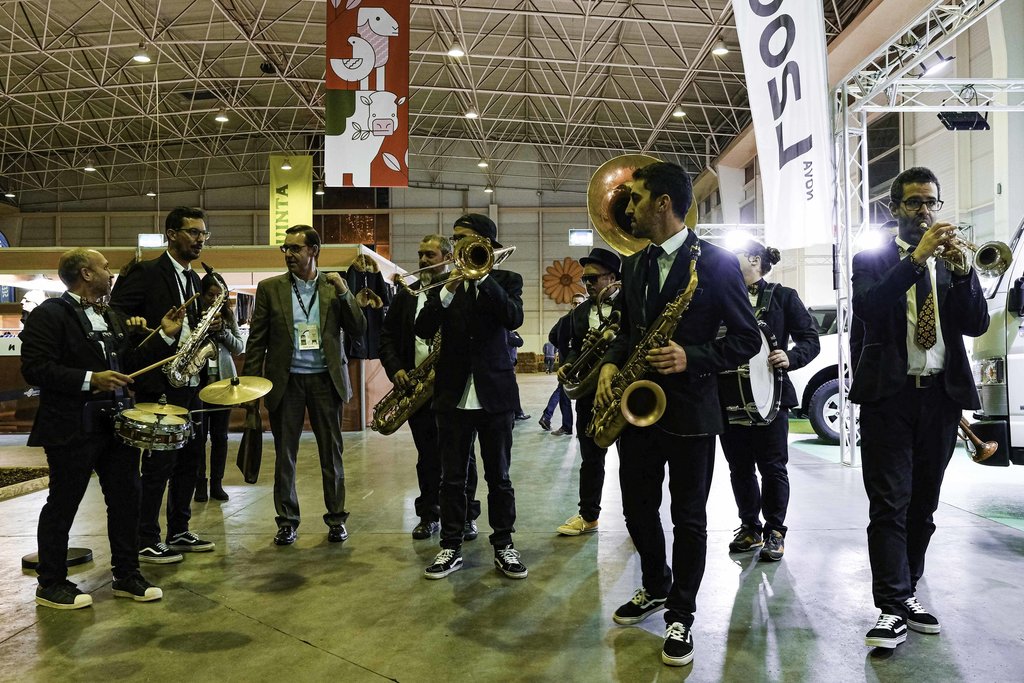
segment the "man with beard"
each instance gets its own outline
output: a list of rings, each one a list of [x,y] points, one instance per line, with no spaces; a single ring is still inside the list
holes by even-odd
[[[852,306],[856,324],[852,327],[851,348],[861,350],[855,356],[849,399],[860,405],[862,475],[869,502],[868,544],[874,602],[881,614],[865,639],[866,646],[893,649],[906,640],[907,628],[926,634],[939,634],[940,622],[918,601],[915,592],[924,570],[925,553],[934,530],[933,514],[937,507],[943,476],[957,440],[957,428],[962,411],[981,407],[962,336],[979,337],[988,327],[989,317],[983,291],[969,258],[955,268],[935,257],[939,247],[953,253],[957,226],[935,219],[943,204],[938,179],[928,168],[914,167],[899,174],[891,185],[889,207],[898,224],[898,235],[882,247],[856,254],[852,266]]]
[[[380,358],[387,375],[399,390],[408,391],[412,389],[408,373],[424,362],[432,348],[432,341],[416,337],[413,331],[415,320],[427,299],[426,293],[413,294],[401,288],[393,300],[385,318],[380,339]],[[435,414],[429,403],[407,419],[418,454],[416,468],[420,494],[413,502],[419,522],[412,532],[412,537],[418,540],[427,539],[440,530],[440,512],[439,491],[441,483],[441,463]],[[451,241],[440,235],[428,235],[421,240],[418,251],[419,280],[410,287],[416,293],[436,280],[447,278],[448,267],[442,264],[452,258]],[[480,516],[480,501],[475,499],[478,475],[475,456],[470,458],[467,480],[467,515],[463,535],[464,540],[474,540],[478,533],[475,521]]]
[[[178,207],[168,213],[165,223],[167,251],[156,259],[139,262],[118,278],[112,293],[111,305],[125,315],[145,317],[148,327],[155,328],[168,309],[188,303],[179,338],[179,347],[186,341],[200,319],[200,303],[195,296],[200,290],[200,278],[191,266],[198,259],[211,233],[207,229],[205,212],[201,208]],[[215,542],[203,539],[190,531],[191,503],[196,487],[200,459],[205,458],[205,437],[200,422],[193,422],[193,435],[181,449],[144,454],[141,465],[141,491],[139,533],[139,559],[143,562],[161,564],[182,562],[184,552],[213,551]],[[169,404],[192,410],[203,408],[198,396],[200,378],[196,376],[184,387],[174,387],[164,372],[152,372],[142,376],[135,382],[136,401],[141,402],[159,402],[163,396]],[[166,542],[162,540],[159,516],[166,488],[167,492],[166,515],[167,519]],[[211,326],[211,332],[221,329],[218,321]]]

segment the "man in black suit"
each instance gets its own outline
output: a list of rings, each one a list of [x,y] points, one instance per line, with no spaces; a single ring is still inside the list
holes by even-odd
[[[583,281],[590,298],[574,308],[564,319],[568,338],[568,350],[558,374],[560,384],[565,381],[567,371],[580,355],[585,338],[590,330],[597,330],[603,320],[608,320],[612,310],[612,304],[618,293],[614,289],[598,302],[598,295],[621,278],[621,257],[616,253],[604,248],[594,248],[587,257],[579,260],[584,269]],[[558,534],[571,536],[597,532],[605,474],[605,457],[608,449],[598,446],[586,431],[593,412],[594,396],[592,392],[576,398],[576,422],[581,458],[579,489],[579,513],[572,516],[557,528]]]
[[[141,318],[126,319],[105,306],[113,279],[106,258],[96,250],[78,248],[65,252],[60,259],[57,272],[69,290],[59,298],[44,300],[27,319],[22,333],[22,373],[27,383],[40,389],[40,404],[27,445],[44,447],[50,471],[49,494],[40,514],[38,530],[38,586],[35,599],[38,605],[59,609],[76,609],[92,605],[92,598],[67,579],[66,559],[70,530],[93,471],[97,472],[107,507],[107,525],[110,544],[114,595],[141,601],[160,600],[163,591],[149,583],[140,573],[138,555],[139,449],[125,444],[114,435],[114,416],[131,405],[126,388],[133,381],[126,373],[169,355],[181,327],[180,312],[166,312],[160,319],[161,334],[137,349],[129,328],[145,324]]]
[[[627,424],[618,441],[622,498],[626,525],[641,560],[642,584],[631,600],[617,609],[613,618],[619,624],[636,624],[660,609],[667,608],[662,662],[676,667],[693,661],[692,623],[707,553],[706,506],[715,456],[715,435],[724,430],[715,373],[741,364],[758,352],[760,338],[735,256],[700,239],[683,222],[692,201],[691,181],[683,168],[671,163],[656,162],[635,171],[626,212],[631,219],[633,235],[650,239],[652,245],[624,260],[620,332],[605,357],[594,402],[603,406],[614,400],[610,381],[670,301],[688,284],[691,260],[696,258],[697,287],[667,346],[651,349],[645,358],[654,372],[647,376],[663,388],[668,404],[659,422],[644,429]],[[666,464],[668,468],[674,536],[671,569],[666,562],[665,540],[659,513]],[[716,340],[723,323],[728,333]]]
[[[413,329],[417,314],[421,311],[427,299],[426,295],[415,295],[401,288],[392,301],[383,324],[380,339],[380,359],[387,375],[398,389],[409,390],[409,373],[426,359],[431,349],[430,341],[415,336]],[[415,511],[420,520],[412,532],[413,539],[427,539],[440,530],[440,508],[441,460],[434,412],[429,403],[408,418],[418,457],[416,467],[420,495],[414,501]],[[442,264],[452,258],[452,243],[442,235],[429,235],[422,239],[418,247],[419,280],[410,286],[416,292],[438,279],[447,278],[447,266]],[[475,521],[480,515],[480,501],[475,499],[477,476],[475,456],[471,456],[467,477],[468,518],[464,526],[464,539],[474,540],[478,533]]]
[[[142,562],[164,564],[183,561],[183,552],[213,551],[215,544],[190,532],[191,502],[196,486],[200,460],[205,458],[205,435],[199,422],[193,422],[193,437],[180,449],[143,455],[141,467],[142,485],[139,534],[139,558]],[[203,210],[198,208],[178,207],[169,212],[165,222],[167,251],[155,259],[139,262],[118,278],[112,294],[111,305],[125,315],[145,317],[148,327],[155,327],[168,309],[184,304],[200,291],[200,279],[190,264],[198,259],[209,235]],[[143,376],[135,383],[136,400],[140,402],[159,402],[163,395],[169,404],[195,410],[203,408],[198,396],[199,376],[183,387],[173,387],[164,372],[153,372]],[[178,345],[184,343],[199,321],[200,302],[196,298],[187,307]],[[161,539],[160,510],[166,488],[167,494],[167,526],[166,543]],[[219,330],[219,325],[213,325],[210,330]]]
[[[893,648],[905,641],[908,627],[920,633],[939,634],[939,620],[922,606],[914,594],[924,570],[925,553],[935,528],[933,515],[938,503],[943,474],[954,449],[961,412],[980,405],[962,337],[982,335],[989,323],[986,301],[969,257],[956,268],[934,257],[939,246],[951,252],[957,226],[935,219],[941,205],[939,180],[928,168],[916,167],[902,172],[891,184],[889,208],[898,223],[898,235],[881,248],[859,253],[854,257],[852,279],[854,324],[850,348],[857,349],[849,398],[860,405],[862,474],[869,501],[868,547],[872,574],[873,599],[881,614],[865,640],[867,646]]]
[[[522,579],[529,573],[512,541],[516,516],[514,491],[509,475],[516,390],[515,371],[508,352],[507,333],[523,324],[522,279],[518,273],[494,269],[478,280],[460,281],[461,274],[454,270],[445,286],[432,292],[416,320],[415,331],[420,338],[430,339],[441,330],[441,350],[436,368],[433,407],[436,417],[442,455],[441,518],[441,551],[425,572],[427,579],[440,579],[462,567],[463,526],[467,509],[466,479],[474,435],[478,435],[488,490],[489,519],[495,566],[509,578]],[[454,223],[455,241],[476,235],[488,239],[493,247],[498,247],[496,225],[482,214],[465,214]]]

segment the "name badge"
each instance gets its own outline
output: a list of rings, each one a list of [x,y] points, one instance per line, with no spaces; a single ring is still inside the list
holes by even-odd
[[[319,327],[317,324],[301,323],[298,326],[299,346],[299,350],[305,351],[308,350],[318,350],[320,347],[320,340]]]

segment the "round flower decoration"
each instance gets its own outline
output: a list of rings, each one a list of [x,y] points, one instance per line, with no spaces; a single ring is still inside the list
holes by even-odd
[[[583,268],[577,260],[566,256],[563,260],[554,262],[546,268],[546,272],[543,277],[543,286],[545,294],[555,302],[561,304],[570,304],[574,294],[586,294],[586,290],[581,281],[583,274]]]

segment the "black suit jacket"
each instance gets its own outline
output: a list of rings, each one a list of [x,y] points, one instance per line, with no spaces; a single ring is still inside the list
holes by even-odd
[[[141,316],[146,319],[148,327],[156,329],[164,315],[172,308],[181,304],[181,296],[177,278],[170,255],[166,252],[155,259],[139,262],[127,273],[118,277],[111,295],[111,306],[117,309],[126,317]],[[139,377],[133,386],[138,391],[150,394],[166,393],[171,387],[164,372],[156,371]],[[200,291],[200,279],[193,269],[190,276],[194,293]],[[194,326],[198,309],[198,301],[191,305],[189,321]]]
[[[79,305],[65,294],[61,299],[48,299],[33,310],[19,336],[22,341],[21,362],[23,376],[27,383],[40,389],[39,407],[28,441],[28,446],[63,447],[79,443],[91,437],[84,432],[82,421],[84,404],[89,401],[114,400],[114,392],[96,393],[82,390],[86,371],[99,372],[110,369],[100,343],[90,338],[91,327]],[[108,309],[106,317],[120,361],[121,371],[127,374],[171,354],[174,348],[157,335],[139,350],[134,347],[138,340],[128,334],[122,317],[113,309]]]
[[[418,297],[404,290],[400,290],[393,299],[382,324],[380,338],[379,350],[381,362],[389,379],[393,380],[398,371],[403,370],[409,373],[415,366],[415,340],[414,325]],[[421,283],[415,282],[411,289],[419,290]]]
[[[685,287],[689,280],[691,244],[699,244],[701,251],[697,264],[698,285],[688,309],[681,317],[672,338],[687,352],[687,369],[681,373],[663,375],[653,372],[646,375],[666,390],[667,410],[656,426],[676,435],[717,434],[723,432],[724,424],[718,397],[716,373],[745,363],[760,348],[760,337],[737,259],[733,254],[696,237],[692,230],[685,243],[676,253],[675,261],[658,297],[658,312]],[[645,325],[645,291],[647,279],[647,250],[625,258],[623,264],[622,290],[619,296],[621,319],[620,333],[612,343],[603,361],[623,367],[633,349],[639,345]],[[723,323],[728,333],[716,339]]]
[[[775,336],[782,350],[786,351],[790,364],[783,377],[781,408],[791,408],[798,405],[796,394],[788,373],[804,367],[820,353],[819,337],[816,324],[794,289],[776,284],[770,301],[766,301],[765,283],[762,279],[759,283],[761,289],[755,310],[767,305],[767,309],[762,314],[761,319],[770,329]],[[791,338],[795,343],[793,347],[789,348]]]
[[[881,248],[859,253],[854,257],[852,279],[854,324],[851,331],[851,349],[854,366],[849,398],[856,403],[871,403],[894,395],[905,386],[908,369],[907,330],[907,294],[927,272],[918,274],[909,257],[900,259],[897,244],[893,240]],[[946,394],[964,409],[977,409],[980,404],[962,336],[976,337],[984,333],[989,324],[987,305],[976,273],[973,269],[965,276],[954,276],[941,260],[936,260],[936,291],[940,327],[946,350],[943,383]]]
[[[474,300],[461,285],[447,308],[441,307],[440,288],[432,290],[415,323],[416,335],[429,340],[437,330],[441,329],[441,349],[437,363],[433,407],[437,411],[456,409],[471,373],[480,404],[486,412],[495,413],[516,410],[518,396],[514,367],[509,354],[507,331],[519,328],[523,324],[522,277],[513,271],[493,270],[483,281],[477,283],[477,295]]]

